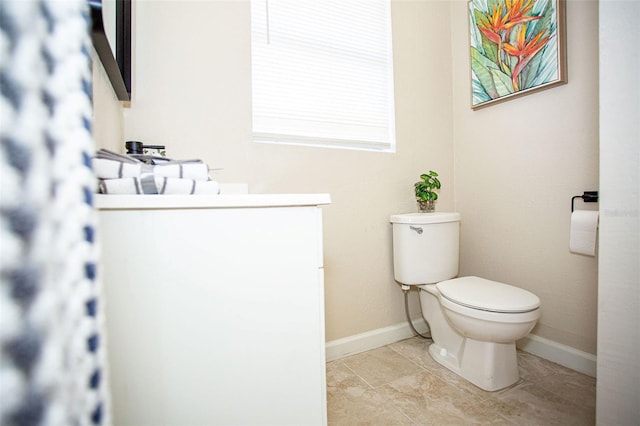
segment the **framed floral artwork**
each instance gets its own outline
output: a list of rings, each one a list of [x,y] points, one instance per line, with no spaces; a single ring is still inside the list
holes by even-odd
[[[469,0],[471,84],[471,108],[477,109],[527,94],[556,86],[567,82],[566,67],[565,6],[565,0]]]

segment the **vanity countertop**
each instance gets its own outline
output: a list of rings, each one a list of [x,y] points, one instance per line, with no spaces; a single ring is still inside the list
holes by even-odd
[[[315,194],[234,194],[212,195],[134,195],[94,194],[94,204],[97,209],[104,210],[135,209],[168,209],[191,208],[246,208],[307,206],[331,204],[330,195],[325,193]]]

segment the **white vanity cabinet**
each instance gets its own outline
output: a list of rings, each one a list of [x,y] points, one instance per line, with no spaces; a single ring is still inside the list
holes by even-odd
[[[219,195],[221,196],[132,196],[100,195],[96,197],[101,230],[101,273],[104,297],[113,417],[114,425],[326,425],[326,401],[322,233],[322,205],[330,202],[328,194],[266,195]]]

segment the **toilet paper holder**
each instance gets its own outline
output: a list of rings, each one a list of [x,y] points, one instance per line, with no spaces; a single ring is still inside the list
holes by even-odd
[[[589,203],[598,202],[598,191],[584,191],[583,195],[581,195],[573,196],[571,200],[571,212],[575,211],[574,210],[574,200],[577,198],[582,198],[584,203]]]

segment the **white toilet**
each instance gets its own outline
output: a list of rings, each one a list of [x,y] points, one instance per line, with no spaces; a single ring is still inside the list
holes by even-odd
[[[460,213],[412,213],[392,215],[390,219],[393,229],[394,272],[396,281],[404,285],[417,285],[420,290],[420,301],[423,315],[429,325],[433,342],[429,347],[429,352],[436,361],[480,388],[490,391],[498,390],[514,384],[519,378],[515,341],[527,335],[535,325],[540,316],[540,299],[531,292],[509,285],[476,277],[456,277],[458,273]]]

